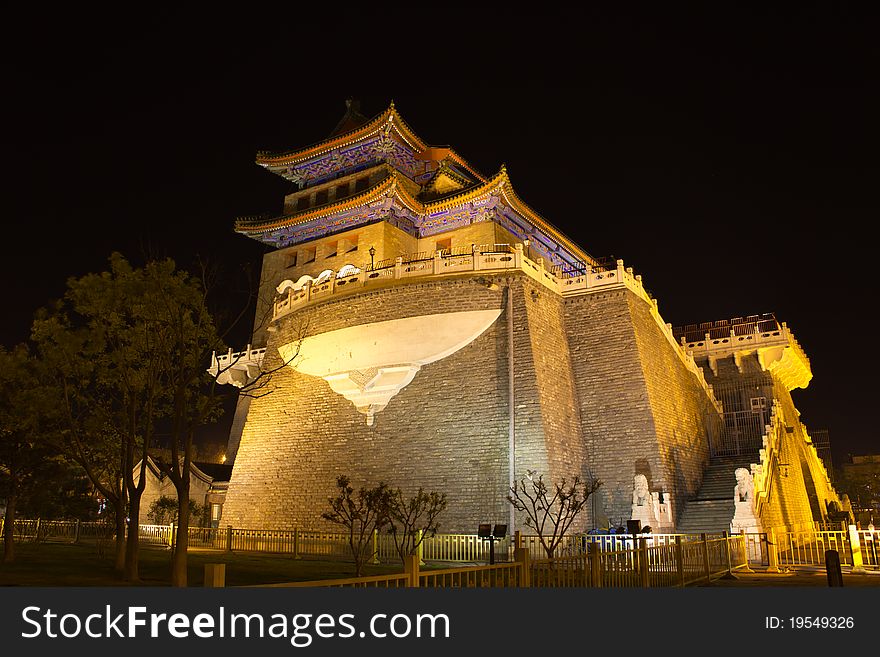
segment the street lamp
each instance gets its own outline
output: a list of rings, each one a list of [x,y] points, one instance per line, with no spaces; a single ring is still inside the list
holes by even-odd
[[[530,240],[527,238],[523,240],[523,244],[526,248],[527,250],[527,258],[530,259]]]
[[[376,251],[374,247],[375,246],[371,246],[369,250],[369,252],[371,260],[371,264],[370,269],[373,270],[374,266],[374,258]]]

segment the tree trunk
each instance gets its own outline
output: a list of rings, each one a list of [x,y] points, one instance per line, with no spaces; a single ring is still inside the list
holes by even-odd
[[[16,485],[12,483],[9,496],[8,496],[6,509],[4,519],[4,546],[3,563],[12,563],[15,558],[14,533],[14,527],[17,498]]]
[[[117,499],[114,504],[115,522],[115,528],[116,532],[115,541],[115,546],[114,569],[119,575],[124,575],[125,570],[126,548],[126,528],[125,505],[121,499]]]
[[[124,579],[128,582],[139,582],[139,525],[140,501],[142,491],[135,488],[129,491],[129,497],[130,501],[129,508],[128,533],[125,548],[125,562]]]
[[[188,586],[187,577],[188,561],[187,557],[188,545],[188,531],[190,515],[189,492],[189,477],[185,476],[181,488],[178,492],[178,526],[177,537],[172,558],[172,586],[179,587],[184,587]]]

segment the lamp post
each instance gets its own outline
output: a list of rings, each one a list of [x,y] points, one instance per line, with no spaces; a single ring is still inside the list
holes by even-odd
[[[490,544],[489,564],[494,566],[495,560],[494,541],[501,540],[507,535],[507,524],[495,524],[494,529],[490,523],[480,523],[478,527],[478,537],[489,540]]]
[[[523,244],[526,248],[527,250],[527,258],[530,259],[530,240],[527,238],[523,240]]]
[[[374,268],[374,258],[376,251],[374,247],[375,246],[371,246],[369,250],[371,261],[370,269],[373,270]]]

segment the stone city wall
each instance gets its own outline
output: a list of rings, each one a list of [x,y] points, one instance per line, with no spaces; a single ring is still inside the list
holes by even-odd
[[[275,375],[272,394],[251,401],[224,509],[224,523],[242,527],[293,528],[332,528],[320,516],[333,492],[336,476],[347,473],[356,487],[385,482],[410,492],[419,487],[449,494],[449,507],[441,519],[444,531],[474,532],[478,522],[506,522],[509,512],[504,496],[508,479],[507,330],[503,315],[472,343],[446,358],[422,367],[410,384],[403,388],[377,416],[371,428],[350,401],[333,392],[324,380],[304,375],[286,366]],[[278,322],[279,330],[269,335],[265,368],[281,365],[276,346],[294,341],[301,332],[310,335],[355,325],[427,314],[503,307],[504,294],[465,278],[389,287],[323,303],[289,315]]]
[[[597,508],[615,524],[630,518],[634,475],[645,474],[650,490],[674,493],[674,514],[679,515],[685,500],[698,490],[708,457],[706,438],[706,414],[715,415],[709,399],[693,373],[686,368],[662,332],[647,303],[628,290],[621,289],[565,299],[566,324],[571,347],[571,359],[588,462],[592,473],[602,481]]]

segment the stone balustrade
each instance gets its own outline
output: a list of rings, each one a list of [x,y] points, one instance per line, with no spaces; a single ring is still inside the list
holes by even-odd
[[[472,253],[452,254],[442,251],[434,251],[433,257],[411,260],[404,256],[397,257],[392,265],[380,268],[362,270],[348,266],[333,276],[305,281],[300,287],[282,284],[286,291],[274,304],[273,321],[311,302],[335,294],[354,292],[367,287],[389,284],[402,279],[430,277],[477,272],[493,273],[514,270],[522,271],[544,286],[563,296],[571,296],[593,291],[598,288],[627,287],[650,303],[657,305],[644,289],[639,275],[634,275],[631,268],[623,268],[623,260],[618,260],[616,269],[596,269],[587,273],[571,277],[560,277],[546,268],[543,259],[533,261],[524,255],[522,244],[476,247]]]
[[[759,463],[752,463],[750,467],[754,486],[754,496],[755,514],[760,519],[764,508],[769,502],[772,484],[773,467],[778,467],[779,461],[780,438],[784,428],[782,413],[778,401],[774,401],[769,422],[765,427],[765,431],[762,440],[762,447],[759,452]]]
[[[212,376],[216,377],[219,384],[229,384],[241,388],[251,383],[260,375],[262,362],[267,348],[252,349],[249,344],[244,351],[233,352],[231,348],[226,353],[218,356],[215,352],[212,356],[211,366],[207,370]]]

